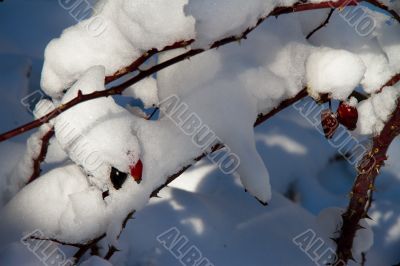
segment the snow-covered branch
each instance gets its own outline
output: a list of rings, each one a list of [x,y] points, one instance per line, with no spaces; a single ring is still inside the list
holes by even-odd
[[[163,69],[194,56],[204,52],[209,49],[191,49],[185,53],[145,70],[141,70],[137,75],[125,82],[119,85],[101,92],[95,92],[86,95],[80,94],[68,102],[58,107],[46,115],[36,120],[9,131],[0,135],[0,142],[1,142],[38,127],[56,117],[65,111],[80,103],[98,98],[121,94],[126,89],[140,81],[154,74]],[[346,6],[353,6],[366,0],[341,0],[337,1],[328,1],[317,3],[306,3],[298,2],[291,6],[287,7],[277,7],[265,16],[258,19],[256,25],[248,27],[244,32],[218,40],[209,46],[210,50],[230,43],[239,41],[242,39],[246,39],[248,34],[258,27],[264,20],[271,16],[277,16],[297,12],[329,8],[342,8]],[[106,84],[112,82],[128,73],[137,71],[141,65],[154,55],[160,52],[185,47],[191,44],[194,40],[183,40],[167,46],[159,50],[154,48],[144,53],[130,65],[119,70],[112,75],[105,78]],[[385,10],[389,10],[393,15],[398,13],[388,8],[384,5],[377,1],[371,0],[367,0],[372,4]],[[400,21],[398,15],[394,17]]]

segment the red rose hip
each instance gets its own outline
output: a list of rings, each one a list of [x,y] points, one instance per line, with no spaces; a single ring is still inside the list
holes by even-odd
[[[337,112],[337,116],[338,122],[346,127],[347,129],[352,130],[356,129],[356,127],[358,119],[358,112],[356,107],[352,106],[345,102],[341,102],[338,108]]]
[[[332,138],[339,124],[336,117],[329,108],[326,110],[322,111],[321,116],[321,124],[326,138],[328,139]]]
[[[136,165],[130,166],[130,173],[134,180],[138,183],[140,183],[142,179],[143,165],[141,160],[139,159]]]

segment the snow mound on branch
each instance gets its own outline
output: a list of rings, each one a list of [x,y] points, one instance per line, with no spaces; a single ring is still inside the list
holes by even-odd
[[[308,91],[311,96],[318,100],[321,94],[329,93],[334,99],[342,100],[346,100],[351,93],[360,83],[365,73],[366,69],[362,60],[356,55],[344,50],[322,49],[311,54],[307,61],[306,67],[307,71],[307,77]]]
[[[59,115],[55,120],[55,135],[62,148],[66,151],[71,159],[77,164],[82,166],[88,174],[95,177],[96,182],[102,181],[98,186],[102,186],[107,182],[111,167],[115,168],[122,172],[127,173],[131,172],[129,166],[134,165],[139,159],[140,153],[140,149],[138,141],[132,130],[132,116],[128,111],[116,104],[111,97],[103,97],[78,104],[70,109]],[[64,104],[78,96],[79,91],[84,94],[104,90],[104,67],[93,67],[86,72],[65,95],[62,100]]]
[[[242,32],[256,25],[259,18],[266,16],[277,6],[287,6],[297,2],[293,0],[277,1],[250,0],[245,2],[238,0],[231,1],[227,0],[220,1],[210,0],[205,1],[191,0],[173,0],[169,1],[161,0],[152,1],[138,0],[118,0],[108,1],[104,0],[98,2],[91,17],[65,30],[60,37],[51,41],[48,45],[45,52],[45,61],[42,72],[41,87],[49,95],[54,98],[61,98],[63,91],[72,85],[84,71],[95,65],[103,65],[106,69],[105,74],[108,76],[129,65],[147,51],[154,48],[160,49],[178,42],[195,39],[194,47],[208,48],[213,42],[229,36],[240,36]]]
[[[159,102],[158,98],[157,87],[157,83],[155,78],[151,77],[145,79],[130,87],[123,92],[123,95],[126,96],[135,98],[140,99],[143,103],[145,108],[147,108],[151,107],[155,105]]]
[[[77,238],[81,238],[85,241],[97,236],[98,230],[105,230],[105,224],[106,220],[104,216],[94,215],[96,213],[101,213],[98,211],[105,208],[100,205],[97,205],[95,200],[86,197],[77,202],[78,197],[73,196],[71,201],[71,195],[83,195],[89,189],[86,177],[81,171],[78,166],[72,165],[56,169],[43,176],[21,190],[5,207],[2,213],[3,223],[8,225],[1,228],[12,228],[12,230],[30,232],[39,228],[45,235],[67,241],[73,241]],[[85,215],[87,217],[91,215],[95,222],[91,223],[86,222],[78,216],[73,214],[74,210],[80,213],[88,211]],[[64,224],[70,221],[70,225],[67,229],[59,225]]]
[[[196,21],[196,41],[194,46],[199,47],[206,48],[209,46],[216,40],[222,39],[227,37],[234,36],[252,26],[255,26],[259,18],[266,15],[272,11],[277,4],[277,1],[247,0],[249,1],[235,0],[189,0],[189,4],[185,8],[186,14],[194,17]]]
[[[194,23],[193,18],[185,16],[183,9],[188,0],[155,1],[135,0],[114,0],[110,1],[102,1],[95,7],[96,11],[90,18],[82,21],[76,25],[64,30],[60,38],[52,40],[48,45],[45,52],[45,61],[42,73],[41,87],[49,96],[60,98],[62,91],[72,85],[82,73],[92,66],[101,65],[106,68],[106,75],[111,75],[121,68],[127,66],[140,56],[144,52],[153,48],[161,49],[178,41],[194,39]]]
[[[84,243],[106,233],[106,243],[118,247],[117,239],[124,221],[130,212],[141,210],[149,200],[151,193],[165,183],[168,177],[183,167],[194,162],[192,158],[196,157],[201,151],[195,147],[190,138],[185,135],[168,119],[162,119],[158,121],[148,121],[139,119],[134,122],[137,131],[137,135],[141,140],[141,145],[144,152],[141,156],[144,165],[142,182],[138,185],[130,175],[119,190],[113,189],[110,184],[106,184],[110,194],[103,199],[103,187],[99,187],[98,183],[103,184],[104,180],[99,180],[107,176],[87,176],[77,164],[63,166],[50,171],[22,189],[6,206],[1,214],[3,223],[0,227],[8,230],[11,228],[18,233],[32,231],[39,228],[46,237],[69,243]]]
[[[308,42],[316,46],[329,47],[336,49],[343,49],[359,56],[366,67],[366,71],[364,77],[361,82],[364,90],[368,93],[373,93],[378,91],[396,72],[390,65],[388,56],[384,51],[384,47],[381,42],[377,41],[382,34],[382,29],[386,29],[395,30],[394,27],[387,25],[388,15],[377,10],[376,12],[361,5],[354,7],[347,7],[340,12],[337,9],[333,14],[329,22],[325,27],[314,34]],[[318,26],[314,24],[325,20],[327,13],[323,10],[315,11],[300,12],[296,14],[299,18],[305,35],[309,33]],[[371,22],[370,27],[366,29],[369,33],[366,37],[364,32],[360,33],[360,29],[364,24],[359,21],[366,22]],[[352,17],[351,14],[357,14],[362,17]],[[350,20],[356,24],[349,24],[348,18],[353,18]],[[398,31],[390,34],[394,36],[398,36]],[[393,47],[398,44],[392,43]],[[361,18],[356,21],[355,18]]]
[[[384,127],[386,121],[388,121],[391,115],[395,109],[400,96],[400,86],[395,86],[393,87],[385,87],[381,93],[375,94],[368,99],[360,103],[357,108],[358,109],[359,117],[357,124],[356,132],[363,135],[369,135],[371,134],[376,135],[380,133]]]
[[[257,116],[257,99],[241,87],[232,76],[223,76],[222,80],[217,74],[222,70],[219,53],[215,51],[209,51],[188,61],[177,64],[160,72],[157,79],[160,92],[160,100],[162,101],[172,95],[176,95],[182,104],[187,105],[188,109],[185,115],[189,117],[190,113],[196,114],[201,120],[201,124],[210,128],[220,140],[224,144],[232,150],[240,159],[240,164],[237,170],[244,186],[250,193],[261,201],[266,202],[270,201],[271,193],[268,172],[255,147],[253,127],[254,120]],[[180,52],[174,51],[160,56],[160,62]],[[197,72],[196,78],[192,76],[193,70],[205,69],[210,71]]]

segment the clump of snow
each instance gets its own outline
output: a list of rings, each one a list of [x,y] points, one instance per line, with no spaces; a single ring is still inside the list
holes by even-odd
[[[155,1],[131,0],[120,0],[118,1],[101,1],[96,8],[96,12],[91,18],[82,21],[76,25],[66,29],[60,37],[50,42],[45,50],[45,61],[42,74],[41,87],[49,96],[60,98],[63,90],[72,85],[84,71],[93,66],[101,65],[105,67],[105,74],[110,75],[131,63],[147,50],[154,48],[160,49],[181,40],[189,40],[194,38],[194,19],[185,15],[183,9],[188,0],[172,0],[167,2],[160,0]]]
[[[123,95],[139,99],[143,102],[145,108],[148,108],[153,106],[157,104],[158,103],[157,84],[156,79],[152,77],[150,77],[145,79],[130,87],[123,92]]]
[[[194,21],[193,17],[189,16],[184,13],[184,7],[188,2],[188,0],[172,0],[168,1],[160,0],[149,1],[143,0],[123,0],[121,1],[107,1],[100,15],[110,17],[114,22],[125,38],[138,49],[147,50],[154,48],[160,49],[177,41],[194,39]]]
[[[386,23],[388,16],[378,10],[371,10],[362,5],[352,7],[347,7],[340,11],[338,10],[334,11],[329,23],[322,29],[316,32],[308,42],[316,46],[329,47],[335,49],[343,49],[359,56],[366,67],[366,71],[364,77],[361,82],[364,90],[368,93],[372,93],[376,92],[396,73],[389,63],[389,59],[378,42],[376,36],[380,36],[381,27],[387,27]],[[310,11],[297,13],[305,34],[307,34],[317,27],[315,23],[322,23],[326,18],[327,14],[322,10],[318,11]],[[367,23],[371,26],[366,28],[367,32],[360,31]]]
[[[311,54],[306,63],[308,92],[314,99],[319,99],[320,94],[330,94],[332,98],[340,100],[346,100],[351,93],[360,83],[365,73],[366,69],[362,60],[356,55],[344,50],[325,49],[321,49]]]
[[[104,217],[94,223],[89,223],[79,220],[79,216],[74,216],[72,221],[68,220],[72,224],[76,226],[72,231],[66,231],[66,228],[60,228],[61,218],[68,208],[84,208],[92,203],[86,201],[87,199],[76,206],[69,205],[70,195],[74,193],[86,191],[88,189],[88,185],[86,177],[76,165],[70,165],[65,167],[56,169],[43,176],[21,190],[6,206],[2,211],[3,223],[7,225],[5,228],[28,232],[39,229],[47,236],[52,237],[59,237],[66,241],[74,241],[77,236],[84,241],[90,240],[98,232],[93,232],[94,224],[100,224],[104,223]],[[98,210],[98,205],[93,211]],[[68,216],[64,218],[72,218]]]
[[[189,2],[185,9],[186,14],[194,17],[196,22],[196,41],[195,46],[206,48],[216,40],[227,37],[234,36],[250,27],[255,26],[259,18],[273,10],[277,3],[273,1],[249,0],[244,2],[240,0],[206,0],[202,1],[194,0],[189,0]]]
[[[242,83],[245,88],[252,88],[252,95],[258,99],[258,110],[262,110],[265,106],[269,106],[273,105],[274,101],[278,101],[284,96],[285,92],[285,86],[284,79],[276,75],[269,70],[264,67],[262,67],[255,69],[250,69],[242,74],[240,77]]]
[[[384,127],[385,123],[390,117],[397,105],[400,95],[400,86],[395,86],[393,87],[385,87],[381,93],[376,94],[372,95],[369,99],[361,102],[357,107],[359,115],[356,132],[360,134],[367,135],[376,135],[380,133]]]
[[[254,140],[253,123],[257,116],[257,99],[248,91],[243,89],[230,74],[220,78],[217,74],[222,70],[221,55],[216,51],[209,51],[199,56],[194,58],[189,62],[182,62],[160,72],[157,79],[160,92],[160,101],[172,95],[177,95],[181,103],[187,105],[188,109],[186,114],[193,113],[199,117],[202,125],[209,127],[221,141],[231,149],[240,159],[240,164],[237,170],[241,177],[242,182],[245,188],[254,196],[264,202],[268,202],[271,196],[268,172],[258,153],[255,148]],[[166,54],[159,60],[163,60],[171,55]],[[203,69],[207,71],[193,72],[193,70],[200,70]],[[197,72],[196,76],[192,75]],[[220,121],[224,121],[223,125]],[[178,52],[174,51],[173,54]]]
[[[358,100],[354,97],[353,96],[346,102],[349,106],[354,107],[356,107],[358,103]]]

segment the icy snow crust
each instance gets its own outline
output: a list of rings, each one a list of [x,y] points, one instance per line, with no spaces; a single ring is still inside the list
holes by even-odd
[[[253,125],[258,114],[270,111],[282,101],[295,95],[305,87],[315,99],[322,93],[329,93],[334,99],[345,100],[360,83],[368,93],[376,93],[388,78],[400,70],[399,26],[388,27],[381,18],[372,38],[365,41],[347,26],[339,16],[333,16],[332,23],[307,42],[305,37],[313,27],[303,13],[269,19],[239,48],[231,46],[209,51],[168,68],[128,89],[124,95],[140,98],[147,107],[174,95],[188,106],[240,159],[239,173],[241,182],[251,195],[263,202],[269,202],[271,198],[269,173],[256,148]],[[49,149],[63,158],[62,152],[70,159],[24,188],[9,202],[4,211],[4,223],[8,223],[17,230],[26,231],[39,228],[47,235],[69,243],[84,243],[106,232],[108,242],[117,246],[116,240],[126,215],[134,210],[140,210],[148,201],[153,190],[164,184],[167,178],[189,164],[203,152],[165,115],[157,121],[148,121],[127,111],[111,98],[102,98],[77,105],[50,122],[55,126],[56,140]],[[277,6],[290,5],[296,1],[189,0],[149,1],[102,0],[98,2],[96,14],[105,20],[107,28],[101,35],[94,37],[87,33],[84,25],[90,23],[91,18],[65,30],[61,37],[50,42],[46,49],[41,84],[44,91],[52,97],[55,105],[65,103],[77,96],[79,91],[86,93],[104,90],[104,78],[134,61],[144,52],[152,48],[161,49],[178,41],[195,39],[194,47],[206,48],[215,41],[228,36],[236,35],[255,24],[259,18],[265,16]],[[362,134],[378,133],[394,107],[399,88],[392,87],[358,105],[360,116],[359,127]],[[109,178],[111,166],[126,173],[140,158],[144,165],[143,180],[138,185],[130,175],[120,190],[114,189]],[[185,52],[184,48],[160,54],[159,63]],[[30,164],[20,164],[20,171],[30,171]],[[101,193],[109,189],[109,196],[103,200]],[[28,152],[34,154],[38,148],[29,146]],[[345,37],[335,38],[338,28]],[[381,109],[383,99],[391,102]],[[90,159],[93,154],[97,154],[95,163]]]

